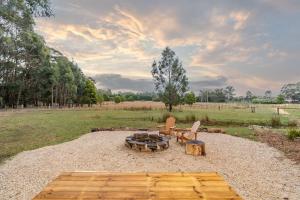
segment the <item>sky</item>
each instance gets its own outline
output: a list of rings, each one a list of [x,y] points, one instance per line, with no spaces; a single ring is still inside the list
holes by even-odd
[[[275,94],[279,92],[282,85],[288,83],[294,83],[300,81],[300,0],[211,0],[105,0],[50,0],[55,16],[50,18],[36,18],[36,29],[44,38],[48,45],[60,51],[78,64],[86,75],[95,78],[98,88],[109,88],[115,91],[152,91],[154,87],[151,74],[151,66],[154,60],[159,60],[163,50],[167,45],[177,54],[187,72],[190,84],[190,89],[197,93],[200,89],[224,87],[230,85],[235,86],[237,95],[244,95],[248,89],[260,96],[269,88]]]

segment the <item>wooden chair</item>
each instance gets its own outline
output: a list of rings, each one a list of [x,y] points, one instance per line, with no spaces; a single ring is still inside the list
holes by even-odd
[[[177,138],[177,142],[179,142],[183,144],[184,143],[185,143],[190,140],[197,140],[197,131],[200,125],[200,121],[198,121],[193,124],[192,128],[185,129],[181,129],[177,128],[175,130]]]
[[[166,135],[170,135],[170,137],[173,133],[173,129],[174,131],[176,119],[173,117],[171,116],[167,118],[166,123],[165,125],[161,125],[156,128],[159,128],[159,135],[161,134]]]

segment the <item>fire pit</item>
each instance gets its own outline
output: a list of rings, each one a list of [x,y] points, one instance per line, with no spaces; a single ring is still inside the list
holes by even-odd
[[[167,149],[169,146],[169,140],[167,137],[158,135],[156,134],[140,133],[136,133],[131,136],[126,137],[125,144],[129,148],[141,151],[150,151],[154,152],[155,151]]]

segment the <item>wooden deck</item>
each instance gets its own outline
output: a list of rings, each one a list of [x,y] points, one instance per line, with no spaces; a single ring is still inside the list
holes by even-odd
[[[100,199],[108,200],[112,199],[125,200],[172,200],[197,200],[242,200],[225,181],[221,176],[216,173],[113,173],[91,172],[70,172],[66,173],[63,173],[53,181],[39,194],[33,200],[57,200],[76,199],[85,200]]]

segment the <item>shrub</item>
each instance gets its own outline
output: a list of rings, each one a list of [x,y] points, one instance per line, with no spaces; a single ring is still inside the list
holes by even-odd
[[[255,104],[277,104],[277,103],[276,99],[270,99],[260,98],[256,98],[252,100],[252,103]]]
[[[120,97],[120,101],[123,102],[127,99],[122,95]]]
[[[300,137],[300,130],[292,129],[288,131],[288,139],[293,140],[297,137]]]
[[[116,103],[120,103],[121,101],[121,97],[119,96],[115,96],[114,99],[115,104]]]
[[[206,124],[210,122],[211,121],[208,116],[209,115],[205,115],[201,120],[201,122]]]
[[[193,104],[196,102],[196,98],[194,93],[192,92],[190,92],[186,94],[184,98],[184,103],[185,103],[191,106]]]
[[[292,121],[288,121],[288,126],[292,127],[296,127],[298,125],[296,120],[290,120]]]
[[[161,123],[166,122],[166,119],[171,116],[173,116],[173,117],[175,116],[171,115],[171,113],[164,113],[162,117],[158,118],[158,123]],[[176,118],[177,117],[175,117],[175,118]]]
[[[271,122],[270,122],[272,127],[278,127],[282,125],[281,122],[280,117],[278,116],[274,116],[271,118]]]
[[[188,123],[191,122],[195,122],[197,118],[196,118],[195,114],[188,114],[190,115],[186,115],[185,118],[184,122]]]

